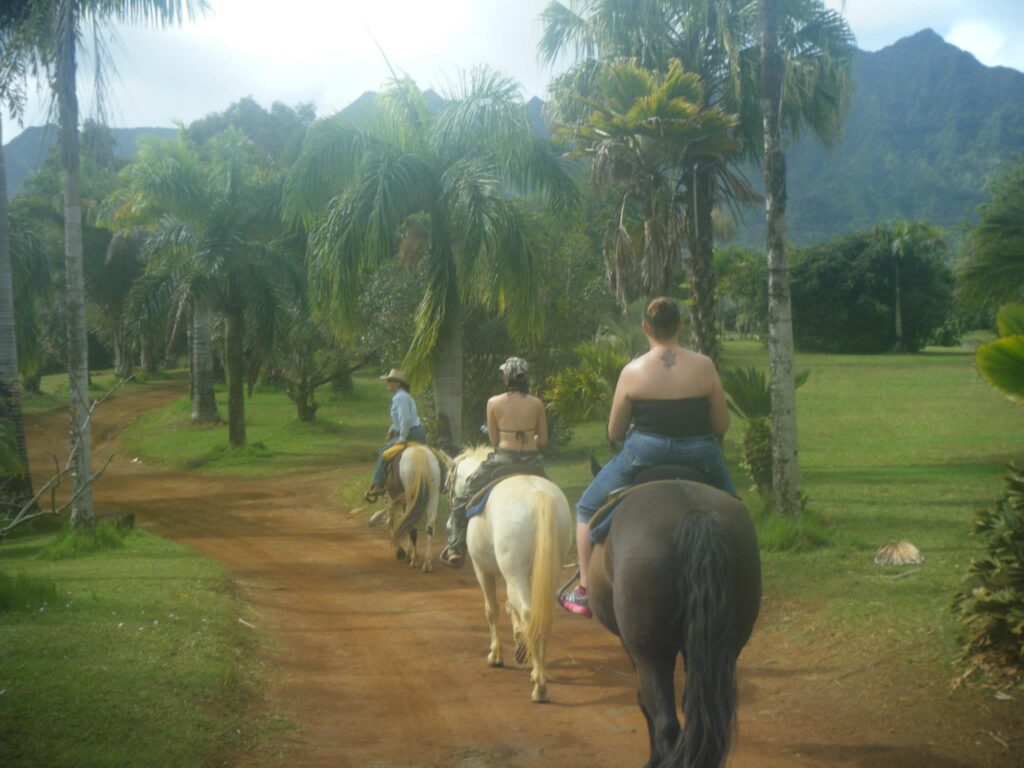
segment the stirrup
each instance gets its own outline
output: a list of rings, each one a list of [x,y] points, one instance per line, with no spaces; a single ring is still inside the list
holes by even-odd
[[[442,563],[454,569],[461,568],[465,563],[465,556],[460,552],[458,547],[452,547],[446,546],[439,557]]]

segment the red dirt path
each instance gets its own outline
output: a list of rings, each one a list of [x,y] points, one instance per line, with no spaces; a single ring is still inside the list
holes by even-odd
[[[244,758],[246,768],[456,766],[460,768],[640,766],[647,758],[647,732],[637,706],[631,667],[617,640],[596,623],[559,613],[549,649],[550,705],[531,704],[528,669],[514,665],[495,671],[485,664],[488,642],[482,597],[470,567],[456,573],[440,566],[432,575],[408,570],[396,562],[383,534],[329,501],[346,474],[363,466],[297,477],[254,479],[166,472],[117,456],[95,490],[99,512],[133,511],[141,527],[185,544],[222,563],[233,576],[242,597],[254,608],[256,631],[269,638],[267,694],[269,708],[297,726],[276,736],[266,751]],[[739,728],[730,766],[749,768],[836,766],[870,768],[979,768],[1024,765],[1024,725],[1018,719],[1021,707],[972,693],[936,694],[908,679],[899,658],[853,658],[834,642],[810,653],[798,637],[802,618],[782,609],[768,591],[755,635],[741,658]],[[170,382],[123,394],[98,408],[94,424],[96,464],[116,449],[116,435],[138,415],[181,395],[182,383]],[[52,453],[66,453],[67,415],[54,413],[28,419],[27,430],[35,478],[46,475]],[[506,643],[512,635],[503,615]]]

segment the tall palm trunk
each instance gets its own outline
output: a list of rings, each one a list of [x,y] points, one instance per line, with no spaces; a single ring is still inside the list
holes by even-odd
[[[32,491],[21,407],[14,306],[9,230],[8,200],[6,190],[6,176],[3,146],[2,119],[0,122],[0,399],[0,412],[10,423],[14,429],[18,451],[25,471],[21,476],[6,477],[0,476],[0,495],[17,505],[31,499]]]
[[[72,451],[72,492],[75,498],[72,507],[71,522],[74,528],[88,530],[95,526],[91,485],[91,438],[87,336],[85,309],[82,222],[76,77],[77,14],[75,0],[62,0],[58,12],[56,85],[60,131],[61,165],[64,189],[64,214],[68,331],[68,358],[70,431]]]
[[[776,509],[783,514],[796,515],[800,512],[794,370],[794,354],[788,261],[785,247],[786,229],[785,213],[786,199],[785,160],[782,142],[782,113],[783,58],[779,43],[779,0],[760,0],[761,67],[762,107],[764,128],[767,247],[769,274],[768,296],[769,304],[769,365],[771,377],[773,478],[773,496]]]
[[[244,318],[240,309],[236,308],[229,311],[226,316],[226,346],[225,365],[227,378],[229,443],[230,447],[244,447],[246,443],[246,434],[244,404],[244,387],[245,371],[244,348]]]
[[[894,257],[894,315],[896,344],[895,348],[897,352],[903,352],[904,350],[901,299],[900,269],[900,262],[898,257]]]
[[[461,445],[462,431],[463,339],[461,309],[456,291],[453,289],[454,298],[449,300],[444,321],[439,336],[436,356],[432,370],[435,404],[439,428],[441,446],[447,449],[453,449]]]
[[[703,167],[694,168],[690,193],[692,197],[687,218],[687,243],[690,256],[691,288],[692,292],[691,311],[692,332],[695,346],[698,351],[716,360],[720,352],[717,325],[715,315],[715,294],[716,284],[713,265],[713,220],[714,178],[710,169]]]
[[[217,423],[219,419],[214,392],[214,377],[213,354],[211,342],[212,328],[212,310],[209,300],[203,297],[198,297],[193,306],[191,335],[191,387],[193,403],[192,421],[198,423]]]

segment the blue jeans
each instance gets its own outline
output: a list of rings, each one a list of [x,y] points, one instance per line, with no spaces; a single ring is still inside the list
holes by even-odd
[[[387,440],[378,452],[373,480],[373,485],[380,487],[384,487],[384,461],[382,457],[383,452],[397,443],[401,441],[400,437],[396,436]],[[406,440],[427,443],[427,438],[423,425],[417,425],[410,428]]]
[[[612,458],[598,473],[584,492],[577,505],[577,520],[585,524],[616,489],[633,484],[636,477],[642,470],[661,464],[681,464],[701,471],[706,477],[709,484],[733,495],[738,495],[729,475],[720,446],[713,436],[672,438],[633,430],[629,433],[621,451]]]

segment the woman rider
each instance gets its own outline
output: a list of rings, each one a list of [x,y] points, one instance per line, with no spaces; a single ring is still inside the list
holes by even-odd
[[[577,506],[577,542],[580,570],[580,583],[573,591],[559,598],[561,605],[571,612],[588,617],[592,614],[587,603],[588,568],[591,549],[588,522],[615,489],[630,485],[641,470],[660,464],[681,464],[701,470],[711,485],[735,495],[736,490],[729,476],[719,443],[728,428],[730,419],[721,383],[713,362],[707,357],[679,345],[680,311],[675,300],[663,297],[652,300],[646,310],[642,326],[650,347],[649,351],[627,364],[621,373],[615,390],[609,419],[608,436],[614,443],[625,440],[622,450],[605,465],[584,492]]]
[[[447,546],[440,556],[442,562],[456,568],[465,562],[465,536],[467,527],[466,506],[475,494],[490,482],[495,469],[508,464],[525,465],[542,473],[542,458],[538,450],[547,445],[548,433],[545,409],[541,400],[528,394],[527,363],[520,357],[510,357],[498,368],[504,375],[506,392],[489,399],[486,408],[488,438],[495,448],[467,480],[458,496],[453,500],[451,514],[452,525]]]
[[[372,503],[384,492],[384,476],[385,470],[383,456],[385,450],[399,442],[414,441],[426,443],[427,439],[425,431],[418,417],[416,405],[409,392],[409,382],[404,372],[399,369],[392,368],[382,379],[387,382],[387,387],[393,394],[390,411],[391,423],[386,441],[378,453],[372,486],[364,495],[365,500]]]

